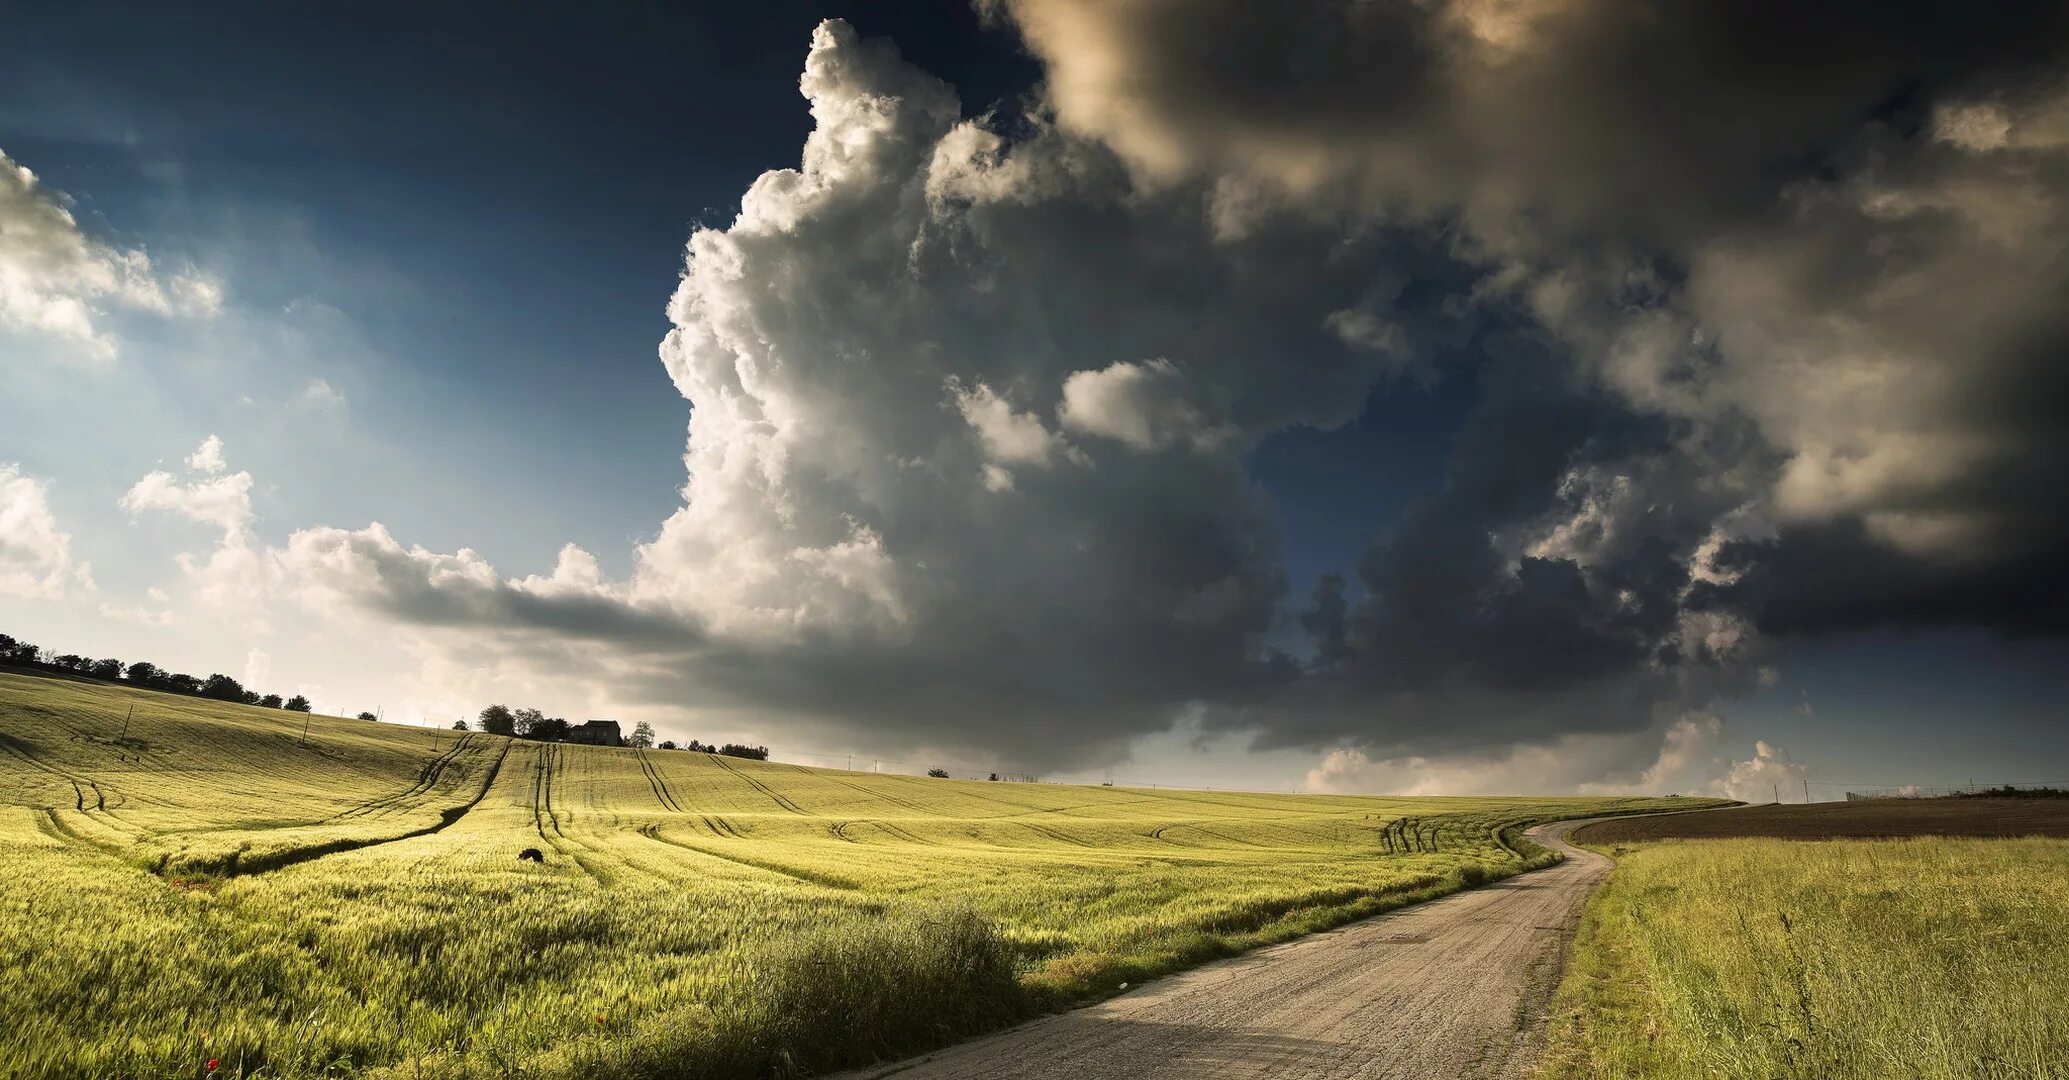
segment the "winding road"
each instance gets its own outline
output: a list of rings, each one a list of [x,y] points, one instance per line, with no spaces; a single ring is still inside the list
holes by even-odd
[[[1585,822],[1562,822],[1533,827],[1526,836],[1567,856],[1552,867],[1160,979],[1101,1004],[1043,1019],[898,1064],[845,1073],[847,1080],[896,1076],[898,1080],[1220,1078],[1303,1080],[1412,1077],[1421,1080],[1521,1076],[1535,1059],[1544,1012],[1585,899],[1612,867],[1610,859],[1566,844],[1565,835]]]

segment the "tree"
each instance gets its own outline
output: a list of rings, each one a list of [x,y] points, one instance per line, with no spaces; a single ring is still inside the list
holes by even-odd
[[[655,731],[649,722],[643,720],[636,723],[627,745],[637,748],[652,748],[655,741]]]
[[[221,673],[213,673],[200,684],[199,692],[202,696],[217,700],[239,702],[243,700],[244,689],[237,680]]]
[[[478,718],[480,730],[486,733],[509,736],[516,733],[515,719],[511,710],[500,704],[492,704],[481,711]]]
[[[180,673],[172,673],[165,676],[163,683],[164,688],[179,693],[194,695],[198,695],[201,691],[203,685],[202,681],[191,675]]]
[[[124,676],[127,681],[140,687],[149,688],[162,688],[167,674],[150,661],[138,661],[128,665]]]
[[[677,748],[676,744],[670,740],[665,740],[659,743],[658,748],[665,750],[673,750]]]
[[[769,753],[768,748],[763,746],[749,746],[742,744],[726,744],[716,751],[721,755],[754,760],[766,760]]]
[[[527,733],[527,737],[538,740],[555,742],[564,741],[570,733],[571,725],[565,718],[540,716],[531,726]]]
[[[939,768],[930,768],[927,773],[928,777],[939,778],[948,778],[950,775],[947,770]]]
[[[512,711],[515,722],[516,734],[525,737],[544,737],[534,735],[534,729],[545,723],[547,719],[541,711],[535,708],[523,707]]]
[[[0,659],[22,664],[37,664],[40,660],[43,650],[31,643],[8,637],[4,645],[0,645]]]
[[[56,666],[72,670],[82,670],[90,661],[85,657],[70,653],[53,656],[49,662]]]
[[[87,674],[98,679],[113,681],[121,678],[124,665],[121,660],[111,658],[93,661],[87,670]]]
[[[307,713],[311,711],[312,707],[310,702],[305,696],[298,694],[288,699],[281,707],[286,710]]]
[[[374,713],[366,711],[360,711],[355,718],[364,721],[377,721],[378,717]]]
[[[277,709],[281,708],[283,703],[280,695],[276,694],[268,694],[259,698],[257,703],[260,707]]]
[[[468,723],[465,719],[459,719],[454,722],[452,726],[452,730],[459,731],[470,731]]]

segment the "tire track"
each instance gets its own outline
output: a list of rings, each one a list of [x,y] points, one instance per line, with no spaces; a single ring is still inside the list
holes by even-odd
[[[666,809],[675,813],[683,813],[681,806],[675,801],[654,765],[649,760],[644,749],[635,749],[635,754],[640,765],[649,782],[657,801]]]
[[[713,850],[662,834],[657,828],[652,831],[639,830],[639,834],[672,847],[759,870],[810,885],[848,891],[862,888],[857,882],[837,875],[796,868],[738,853]]]
[[[442,776],[446,768],[453,764],[468,745],[472,735],[466,735],[457,740],[452,748],[437,755],[420,768],[417,780],[408,788],[400,792],[372,800],[325,818],[323,822],[341,821],[352,817],[370,815],[385,811],[408,799],[431,791]]]
[[[382,846],[441,832],[460,821],[485,798],[494,784],[509,750],[507,742],[503,751],[490,766],[479,789],[465,803],[439,811],[440,820],[434,824],[389,837],[373,838],[346,838],[265,855],[255,860],[242,860],[239,852],[231,852],[225,865],[219,868],[197,867],[201,873],[218,873],[225,877],[248,876],[269,872],[336,854]],[[168,854],[161,857],[151,872],[165,877],[170,858]]]
[[[806,815],[806,811],[776,791],[726,762],[723,755],[713,754],[711,759],[722,768],[738,777],[750,786],[769,798],[783,809],[793,814]]]

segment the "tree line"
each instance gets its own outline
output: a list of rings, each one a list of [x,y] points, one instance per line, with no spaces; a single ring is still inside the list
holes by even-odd
[[[482,710],[477,719],[477,730],[487,733],[551,742],[565,741],[573,725],[564,718],[548,716],[538,709],[526,707],[513,709],[501,704],[492,704]],[[639,736],[641,728],[645,729],[645,736],[651,741],[652,729],[643,722],[635,731],[635,739]],[[466,721],[455,722],[455,729],[466,730]]]
[[[481,711],[472,730],[534,740],[555,742],[566,741],[573,726],[566,718],[548,716],[536,708],[513,708],[500,704],[492,704]],[[636,748],[679,749],[756,760],[766,760],[770,751],[765,747],[740,744],[709,745],[693,739],[681,746],[672,741],[655,742],[655,731],[648,721],[638,721],[624,744]],[[461,719],[452,726],[457,730],[471,730],[466,721]]]
[[[308,698],[299,694],[284,699],[280,694],[261,694],[245,688],[237,679],[217,672],[201,679],[189,674],[168,671],[149,661],[125,662],[112,658],[97,659],[69,653],[59,654],[0,632],[0,663],[71,673],[142,688],[242,704],[307,713],[313,708]],[[475,731],[543,741],[565,742],[574,726],[565,718],[549,716],[534,707],[513,708],[494,703],[480,711]],[[656,743],[652,724],[640,720],[626,740],[628,747],[677,749],[763,761],[770,755],[767,747],[732,743],[716,746],[693,739],[679,747],[673,740]],[[375,721],[375,713],[359,712],[357,719]],[[470,730],[468,723],[461,719],[452,726],[457,730]]]
[[[245,688],[237,679],[217,672],[203,678],[167,670],[149,661],[124,662],[113,658],[94,658],[68,653],[59,654],[0,632],[0,662],[72,673],[108,681],[117,681],[141,688],[269,708],[309,713],[312,707],[307,698],[298,694],[284,699],[280,694],[262,694]]]

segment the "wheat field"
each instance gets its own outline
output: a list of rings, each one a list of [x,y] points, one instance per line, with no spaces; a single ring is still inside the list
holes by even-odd
[[[1879,840],[1666,840],[1621,850],[1617,870],[1590,903],[1553,1022],[1545,1077],[1764,1080],[1781,1076],[1836,1080],[2062,1077],[2069,1074],[2069,840],[1920,838]]]
[[[1654,805],[1644,800],[1363,798],[994,783],[818,769],[685,752],[556,745],[316,716],[304,744],[299,715],[87,682],[0,674],[0,971],[0,1074],[12,1077],[500,1077],[798,1075],[905,1053],[1115,991],[1121,984],[1327,926],[1521,869],[1528,857],[1504,834],[1525,822]]]

